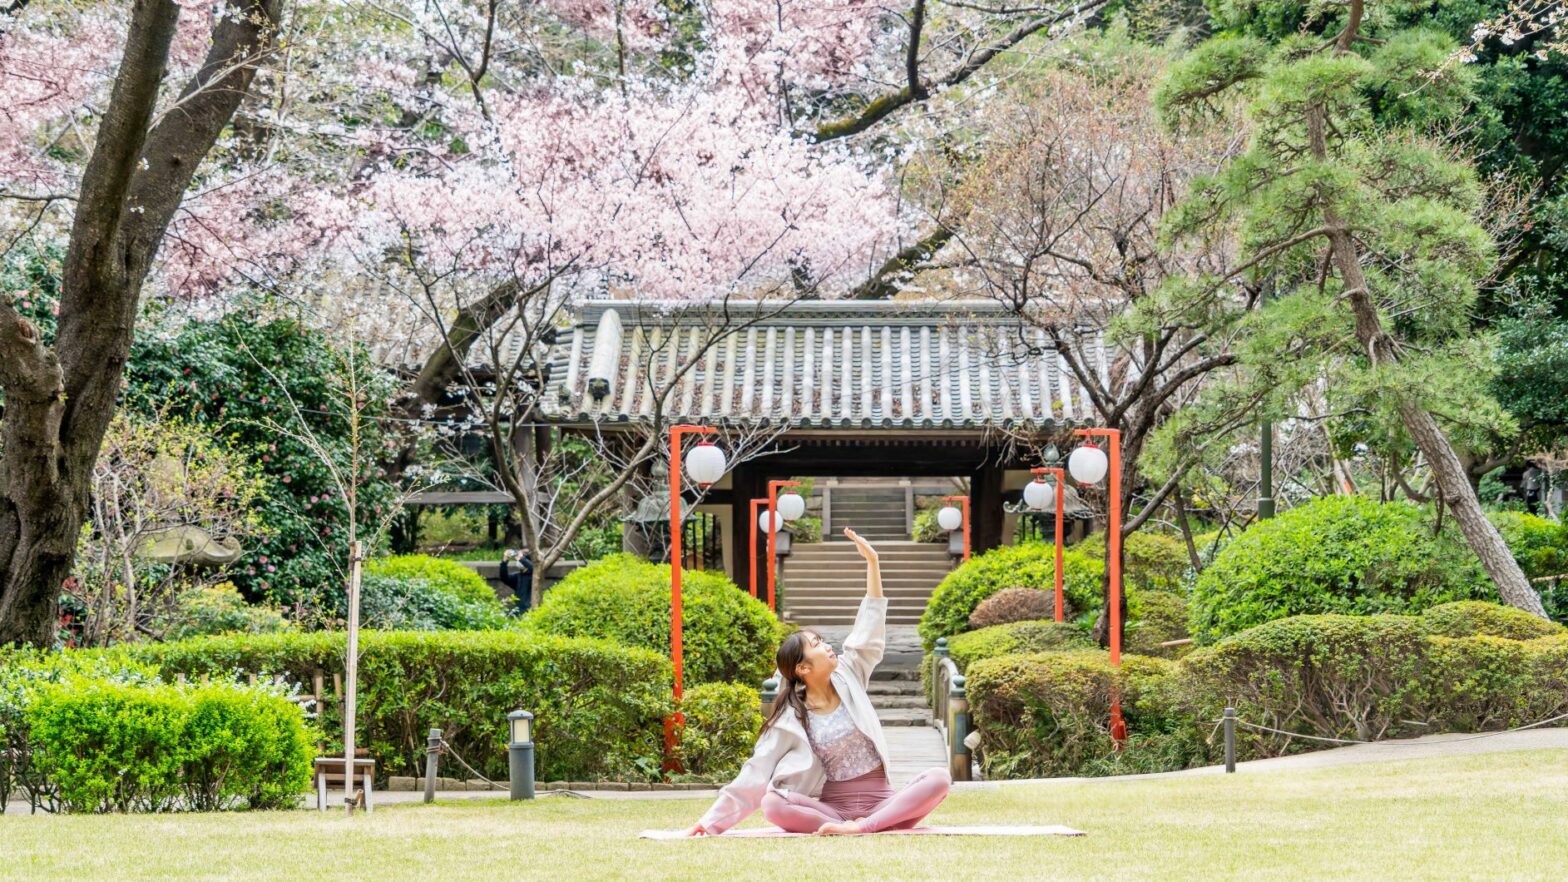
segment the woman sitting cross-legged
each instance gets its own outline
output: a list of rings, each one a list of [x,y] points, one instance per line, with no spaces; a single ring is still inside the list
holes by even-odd
[[[867,692],[871,674],[884,653],[887,601],[882,590],[877,551],[865,540],[847,528],[843,534],[855,543],[868,564],[867,595],[862,601],[852,630],[839,655],[813,630],[800,630],[786,639],[777,651],[777,667],[784,683],[751,757],[731,784],[724,787],[712,807],[686,833],[692,836],[721,834],[760,807],[766,820],[789,832],[838,834],[912,828],[945,798],[952,782],[949,773],[940,767],[924,771],[895,793],[887,779],[888,752],[879,720]]]

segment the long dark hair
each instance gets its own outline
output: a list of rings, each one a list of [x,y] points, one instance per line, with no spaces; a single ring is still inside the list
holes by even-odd
[[[765,732],[776,723],[787,709],[793,709],[803,729],[809,732],[805,699],[805,683],[797,676],[797,667],[804,659],[808,636],[821,636],[815,632],[807,629],[796,631],[782,641],[776,654],[777,669],[782,678],[772,710],[761,731]]]

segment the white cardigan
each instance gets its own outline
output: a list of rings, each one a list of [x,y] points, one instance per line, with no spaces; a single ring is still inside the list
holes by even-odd
[[[814,798],[819,795],[827,776],[794,712],[787,711],[758,739],[754,752],[733,781],[721,789],[720,795],[699,822],[707,833],[718,835],[746,818],[759,807],[767,791],[798,791]],[[862,601],[853,627],[838,656],[839,665],[830,677],[841,701],[846,705],[857,727],[873,741],[885,768],[890,768],[889,753],[879,719],[866,690],[872,671],[885,654],[887,599],[866,596]]]

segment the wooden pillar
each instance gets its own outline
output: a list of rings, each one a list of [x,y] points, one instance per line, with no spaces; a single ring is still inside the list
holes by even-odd
[[[750,517],[750,500],[766,494],[766,476],[760,473],[751,463],[741,463],[730,471],[731,486],[733,495],[729,528],[734,542],[736,566],[731,574],[732,579],[743,590],[748,590],[753,568],[757,567],[757,561],[750,556],[750,532],[755,526]],[[765,578],[758,578],[759,587],[765,584]]]
[[[971,475],[970,490],[970,514],[972,526],[971,545],[971,555],[978,554],[1001,546],[1003,538],[1003,526],[1005,514],[1002,507],[1003,470],[998,464],[986,463]]]

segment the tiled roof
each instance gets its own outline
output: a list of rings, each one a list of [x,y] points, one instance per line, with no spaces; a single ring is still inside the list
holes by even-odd
[[[701,354],[670,395],[666,411],[671,420],[699,422],[787,422],[793,428],[971,429],[1080,421],[1090,412],[1086,395],[1042,330],[1024,327],[1001,306],[988,302],[915,303],[802,301],[791,304],[752,302],[727,304],[728,327],[750,322]],[[721,325],[712,312],[622,301],[599,301],[584,305],[572,330],[561,335],[553,348],[542,408],[547,417],[560,422],[640,421],[651,418],[657,393]],[[1105,351],[1097,332],[1080,330],[1076,347],[1105,381]]]

